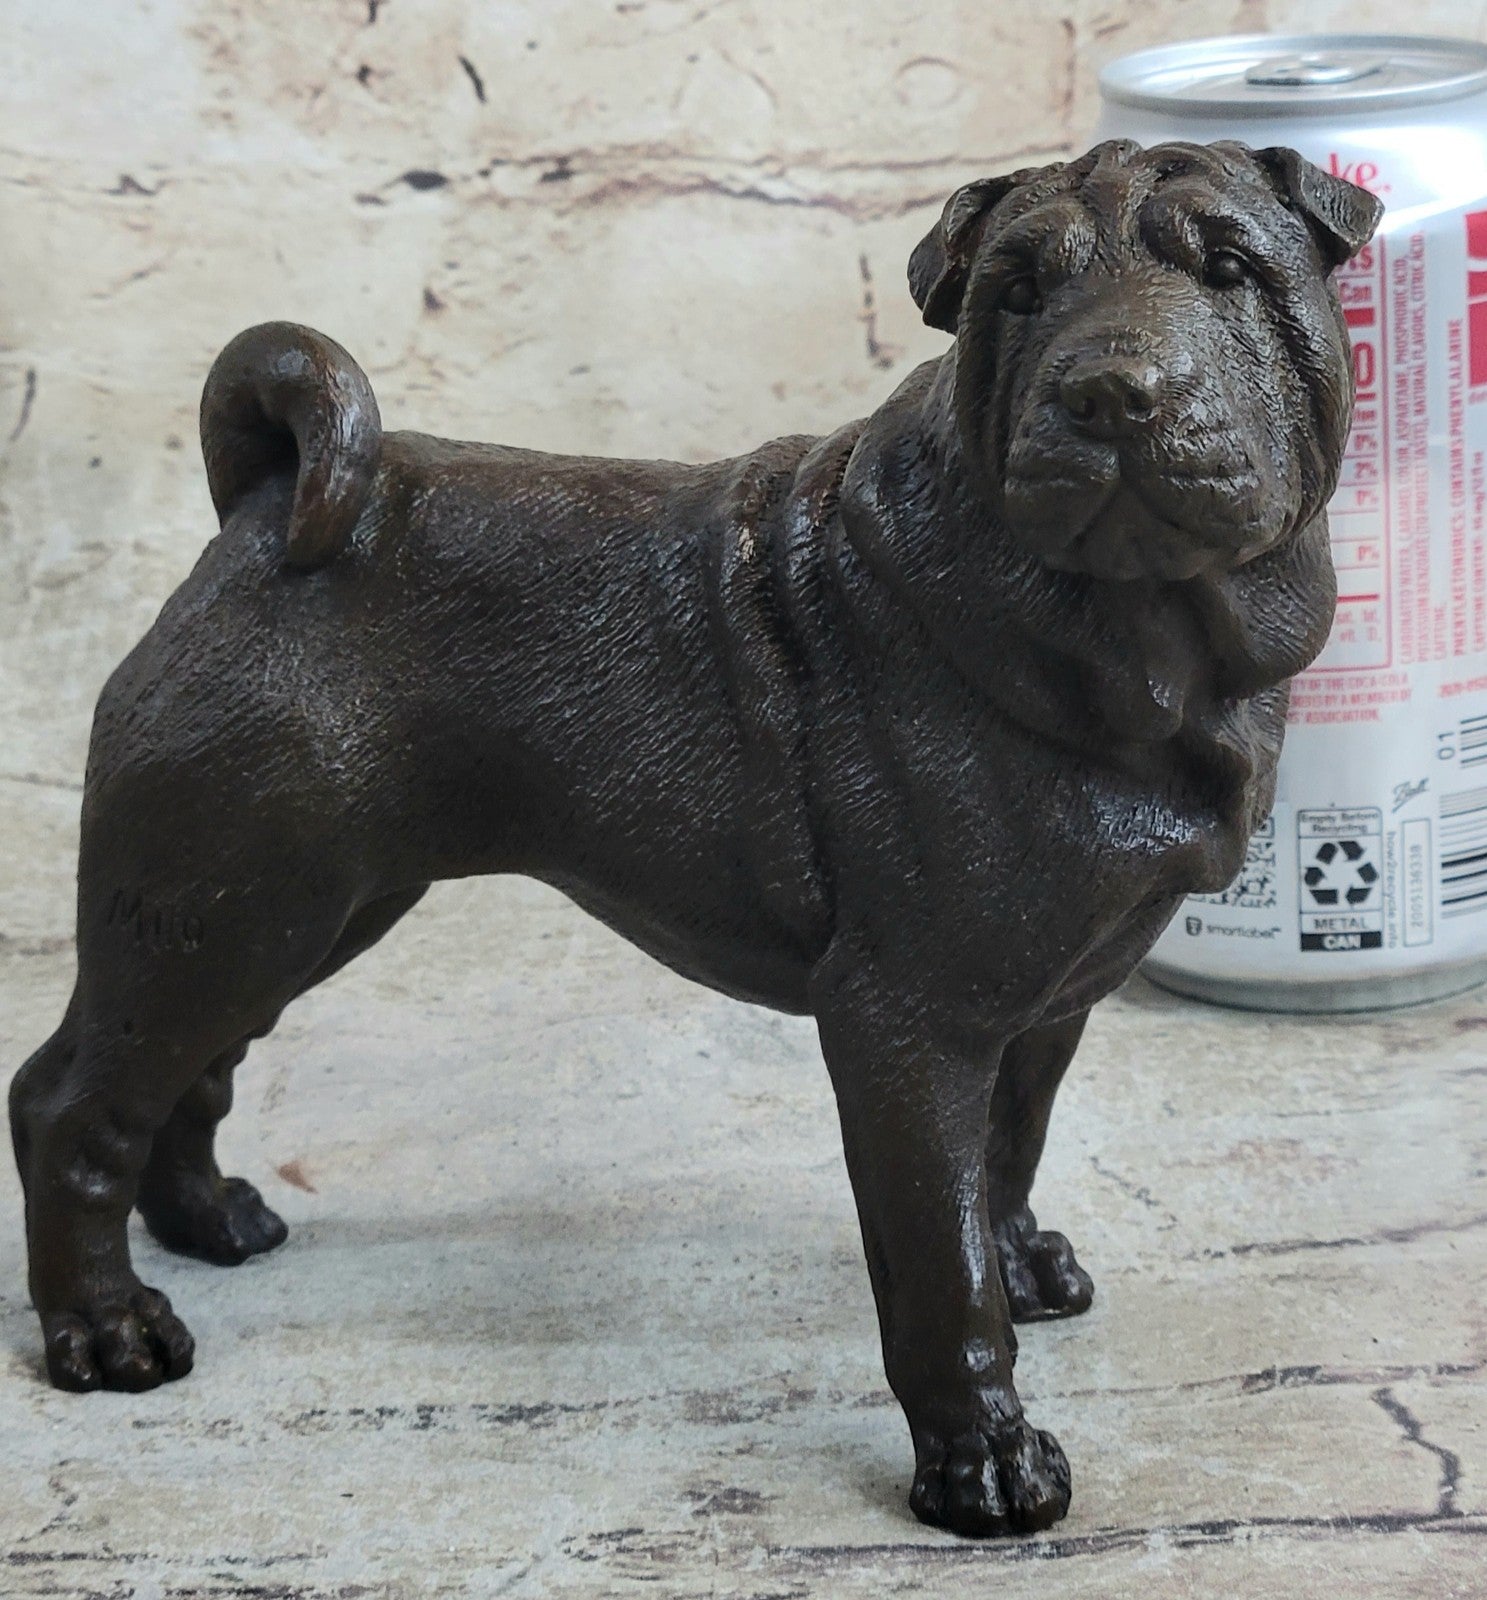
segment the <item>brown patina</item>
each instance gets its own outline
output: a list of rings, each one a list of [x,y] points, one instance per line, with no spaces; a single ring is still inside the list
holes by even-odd
[[[916,1514],[972,1536],[1047,1527],[1068,1508],[1069,1468],[1055,1440],[1026,1421],[1013,1385],[1013,1320],[1067,1315],[1089,1306],[1093,1288],[1063,1236],[1040,1230],[1027,1204],[1055,1093],[1093,1004],[1130,974],[1186,893],[1224,886],[1271,799],[1290,679],[1323,645],[1335,603],[1325,517],[1351,413],[1349,343],[1327,275],[1370,237],[1378,202],[1286,150],[1110,143],[1074,161],[967,185],[914,254],[909,279],[927,320],[955,337],[866,420],[706,466],[567,457],[383,431],[366,377],[341,347],[306,328],[270,323],[234,339],[211,371],[201,409],[204,453],[222,531],[101,694],[88,764],[79,875],[77,987],[58,1030],[14,1079],[10,1107],[49,1375],[59,1387],[144,1389],[191,1369],[193,1341],[166,1301],[133,1274],[125,1227],[132,1206],[168,1246],[227,1264],[279,1244],[286,1230],[249,1182],[220,1174],[212,1146],[238,1063],[289,1002],[379,940],[437,878],[519,872],[547,881],[677,971],[738,997],[815,1017],[838,1102],[891,1381],[914,1435]]]

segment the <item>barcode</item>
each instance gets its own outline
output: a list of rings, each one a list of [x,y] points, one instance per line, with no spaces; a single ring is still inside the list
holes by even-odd
[[[1442,796],[1440,809],[1441,887],[1442,914],[1447,917],[1459,916],[1487,908],[1487,786]]]
[[[1462,719],[1460,726],[1460,764],[1464,767],[1487,762],[1487,715]]]

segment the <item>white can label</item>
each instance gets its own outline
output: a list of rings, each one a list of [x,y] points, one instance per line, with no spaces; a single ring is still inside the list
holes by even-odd
[[[1487,207],[1438,209],[1391,178],[1386,162],[1331,154],[1332,169],[1356,179],[1363,167],[1398,221],[1338,272],[1336,282],[1353,341],[1357,402],[1341,478],[1329,511],[1339,596],[1335,623],[1324,653],[1295,683],[1274,813],[1256,836],[1235,884],[1221,895],[1190,897],[1153,952],[1160,964],[1200,976],[1293,983],[1381,975],[1461,962],[1487,954]]]

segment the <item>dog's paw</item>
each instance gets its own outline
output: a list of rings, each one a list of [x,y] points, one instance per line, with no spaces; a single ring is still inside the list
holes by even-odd
[[[41,1315],[47,1368],[51,1384],[61,1389],[80,1392],[104,1388],[137,1393],[185,1376],[193,1366],[194,1340],[163,1294],[137,1283],[85,1310]]]
[[[266,1203],[254,1185],[239,1177],[181,1183],[170,1195],[140,1195],[139,1208],[150,1232],[165,1248],[221,1265],[236,1265],[283,1244],[289,1232],[285,1223]]]
[[[993,1224],[1002,1281],[1013,1321],[1024,1322],[1071,1316],[1089,1309],[1094,1297],[1093,1281],[1076,1260],[1070,1241],[1061,1233],[1038,1230],[1032,1211],[1027,1206]]]
[[[1053,1435],[1033,1428],[1021,1417],[1015,1423],[976,1428],[947,1442],[922,1449],[909,1502],[919,1520],[967,1537],[980,1538],[1039,1531],[1064,1518],[1071,1500],[1070,1472],[1065,1454]]]

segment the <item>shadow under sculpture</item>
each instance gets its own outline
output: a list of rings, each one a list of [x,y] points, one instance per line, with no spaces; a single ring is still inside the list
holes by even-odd
[[[1368,240],[1381,211],[1373,197],[1282,149],[1108,142],[1076,160],[967,184],[911,257],[909,283],[928,323],[955,336],[865,420],[705,466],[570,457],[382,431],[368,380],[343,349],[308,328],[270,323],[239,335],[214,364],[201,404],[204,456],[222,531],[100,695],[83,798],[75,992],[56,1034],[20,1069],[9,1098],[48,1373],[58,1387],[144,1389],[190,1370],[194,1344],[166,1300],[133,1274],[125,1229],[133,1205],[165,1245],[225,1264],[280,1244],[286,1230],[249,1182],[220,1174],[212,1147],[238,1062],[290,1002],[383,936],[435,879],[513,871],[543,879],[677,971],[734,996],[818,1019],[877,1302],[887,1374],[913,1433],[915,1514],[969,1536],[1045,1528],[1067,1511],[1071,1478],[1058,1442],[1026,1421],[1013,1385],[1014,1322],[1083,1311],[1094,1291],[1064,1237],[1040,1230],[1027,1204],[1054,1097],[1092,1005],[1129,975],[1186,894],[1225,886],[1271,801],[1291,677],[1322,648],[1335,604],[1325,518],[1351,416],[1350,344],[1328,274]]]

